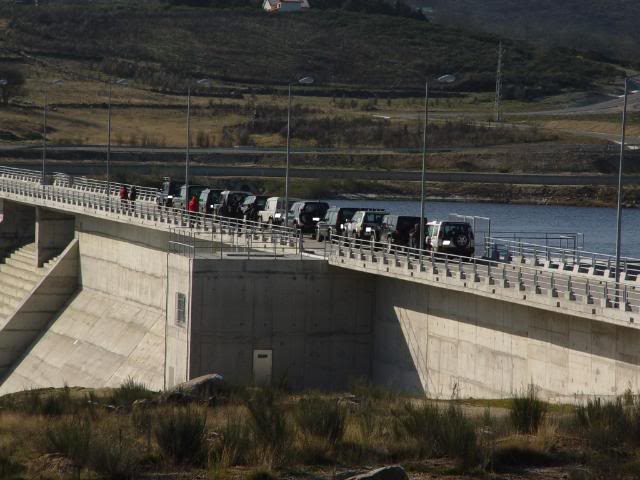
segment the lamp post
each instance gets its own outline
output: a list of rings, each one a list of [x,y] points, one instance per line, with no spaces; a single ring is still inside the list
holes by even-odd
[[[107,191],[107,197],[109,198],[111,194],[110,174],[111,146],[112,116],[112,88],[113,84],[125,86],[128,85],[128,81],[125,79],[119,79],[114,82],[112,79],[109,79],[108,84],[108,139],[107,146],[106,169]]]
[[[188,84],[187,91],[187,134],[186,145],[185,168],[185,205],[188,205],[189,199],[189,177],[190,155],[191,127],[191,83]],[[212,83],[210,79],[204,78],[197,81],[195,84],[209,87]]]
[[[47,121],[48,99],[48,85],[45,85],[43,95],[44,93],[43,120],[43,138],[42,159],[42,163],[41,184],[44,185],[45,184],[46,166],[46,159],[47,137]],[[62,85],[65,81],[58,79],[51,82],[51,85],[56,86]]]
[[[289,82],[288,87],[288,98],[287,121],[287,130],[286,153],[285,182],[284,216],[284,222],[285,226],[288,226],[288,215],[289,207],[288,203],[289,191],[289,176],[290,154],[290,135],[291,117],[292,95],[292,82]],[[314,83],[314,78],[310,76],[305,76],[298,79],[297,83],[301,85],[309,85]]]
[[[421,179],[420,219],[420,233],[419,248],[421,252],[424,248],[425,232],[424,216],[425,212],[425,178],[426,170],[427,148],[428,109],[429,89],[429,83],[428,80],[425,84],[425,98],[423,124],[423,149],[422,156]],[[455,81],[455,76],[447,74],[437,78],[437,83],[451,83]]]
[[[621,242],[622,220],[623,175],[624,153],[625,148],[626,132],[626,118],[628,102],[629,86],[630,83],[636,83],[636,79],[640,78],[640,74],[625,78],[624,98],[623,103],[622,122],[621,143],[619,159],[618,184],[616,227],[616,251],[615,264],[616,288],[617,292],[619,288],[620,272]],[[616,292],[616,297],[619,295]]]

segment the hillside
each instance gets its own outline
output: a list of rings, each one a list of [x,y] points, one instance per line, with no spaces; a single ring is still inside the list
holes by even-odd
[[[185,78],[205,75],[215,79],[256,84],[270,84],[287,81],[303,73],[315,75],[319,86],[342,86],[402,90],[420,88],[426,77],[447,73],[454,73],[460,80],[451,88],[466,91],[491,91],[494,86],[497,37],[483,34],[473,34],[415,19],[332,10],[283,15],[269,15],[256,9],[246,8],[225,9],[174,7],[151,2],[136,6],[96,4],[87,5],[57,4],[39,7],[23,6],[5,7],[6,29],[6,45],[11,49],[50,59],[79,60],[106,73],[134,78],[154,86],[167,89],[181,88]],[[612,81],[618,72],[613,67],[564,52],[538,50],[525,42],[508,42],[505,77],[507,97],[525,99],[561,92],[567,89],[590,89],[599,83]]]
[[[414,0],[413,5],[433,8],[433,17],[436,22],[504,35],[513,38],[528,40],[547,47],[561,46],[594,52],[594,56],[602,55],[638,63],[638,50],[640,43],[640,29],[638,25],[640,17],[640,2],[627,0],[564,0],[560,1],[546,0],[529,0],[525,2],[518,0]]]

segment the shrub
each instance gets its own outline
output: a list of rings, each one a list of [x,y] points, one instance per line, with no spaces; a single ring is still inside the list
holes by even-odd
[[[250,431],[244,419],[241,415],[232,415],[227,418],[225,423],[219,431],[221,435],[221,439],[214,447],[211,452],[215,464],[224,467],[229,466],[246,464],[249,459],[249,455],[252,445]]]
[[[274,391],[270,389],[263,389],[257,391],[246,399],[246,405],[250,413],[251,421],[251,426],[256,439],[263,450],[265,456],[264,460],[272,465],[279,464],[284,461],[284,454],[291,443],[291,439],[290,430],[287,423],[284,409],[277,403]]]
[[[151,399],[155,392],[150,391],[144,383],[135,381],[133,378],[129,377],[121,386],[114,390],[108,402],[113,405],[126,407],[130,407],[136,400],[145,399]]]
[[[0,444],[0,478],[5,479],[22,478],[21,474],[25,470],[23,465],[18,462],[14,457],[16,446],[13,444]]]
[[[295,416],[298,424],[302,432],[307,435],[314,436],[327,441],[331,446],[342,440],[345,429],[346,411],[335,399],[324,399],[320,397],[303,398],[298,404]]]
[[[525,393],[517,395],[511,402],[511,411],[510,415],[514,428],[519,432],[525,434],[532,434],[537,432],[539,427],[544,419],[547,409],[547,404],[541,401],[538,397],[536,388],[531,384]]]
[[[206,415],[189,407],[183,408],[173,408],[159,415],[155,433],[156,440],[164,456],[179,464],[200,464],[204,458],[206,425]]]
[[[85,418],[75,417],[70,417],[50,424],[45,433],[45,449],[52,453],[58,453],[66,457],[75,463],[79,467],[86,466],[91,453],[90,446],[92,435],[92,429],[89,420]]]
[[[466,466],[473,464],[478,460],[478,450],[474,425],[467,419],[459,405],[453,402],[444,410],[427,403],[417,407],[406,403],[403,410],[397,416],[398,427],[395,435],[400,439],[409,437],[417,443],[417,454],[423,458],[444,455],[456,459]]]
[[[576,419],[578,424],[586,434],[588,440],[591,446],[598,449],[608,449],[616,447],[622,444],[633,431],[626,413],[621,399],[617,397],[614,401],[604,402],[600,399],[589,399],[586,405],[578,406],[576,410]]]
[[[91,446],[91,451],[89,462],[92,469],[110,479],[115,480],[126,480],[134,477],[140,468],[142,456],[137,446],[130,436],[123,432],[123,425],[115,425],[100,429],[100,435],[94,435]]]

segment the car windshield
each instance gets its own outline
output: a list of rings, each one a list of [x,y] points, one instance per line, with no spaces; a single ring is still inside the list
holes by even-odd
[[[326,204],[316,203],[307,203],[304,207],[303,212],[305,213],[309,213],[314,214],[312,213],[323,214],[327,209],[327,208]]]
[[[381,223],[383,219],[386,214],[384,213],[378,213],[368,212],[370,213],[366,213],[364,221],[368,223]]]
[[[398,220],[396,228],[399,230],[408,230],[413,229],[416,224],[419,224],[419,217],[399,217]]]
[[[343,209],[342,212],[342,217],[344,221],[348,221],[352,219],[357,210],[353,209]]]
[[[256,197],[255,202],[256,206],[260,208],[263,208],[266,204],[267,198]]]
[[[443,227],[443,233],[444,237],[454,237],[458,235],[466,235],[469,230],[469,224],[444,224]]]
[[[247,195],[247,194],[237,192],[239,193],[231,193],[229,194],[227,199],[228,203],[237,204],[239,204],[243,202]]]
[[[212,191],[209,194],[210,202],[213,203],[218,203],[220,199],[220,192]]]
[[[205,188],[206,187],[200,186],[190,186],[189,188],[190,196],[189,194],[190,197],[194,196],[199,197],[202,192]]]

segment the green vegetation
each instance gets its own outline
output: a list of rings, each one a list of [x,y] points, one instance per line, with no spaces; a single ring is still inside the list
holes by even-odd
[[[398,462],[410,471],[430,473],[430,477],[457,475],[486,478],[506,471],[524,479],[545,478],[545,468],[551,468],[557,478],[637,478],[640,463],[640,400],[630,392],[623,397],[608,400],[590,399],[583,404],[545,409],[532,387],[515,399],[480,402],[493,407],[474,406],[478,401],[433,401],[392,393],[381,388],[361,383],[353,386],[353,394],[340,395],[318,392],[287,393],[270,389],[233,387],[233,395],[220,397],[214,406],[200,400],[181,399],[179,404],[172,403],[171,396],[156,393],[129,409],[112,409],[107,402],[117,396],[114,390],[53,389],[23,392],[0,398],[0,477],[5,478],[31,478],[36,470],[39,478],[78,479],[100,478],[121,479],[162,477],[179,470],[188,478],[236,478],[275,479],[295,471],[300,478],[342,478],[342,472]],[[52,396],[65,399],[65,412],[51,417],[45,408],[44,398]],[[31,410],[36,396],[41,397],[40,410]]]
[[[640,42],[640,30],[637,25],[640,14],[640,3],[632,1],[622,2],[610,0],[565,0],[557,2],[551,2],[544,0],[529,0],[525,2],[513,0],[419,0],[413,0],[414,5],[425,4],[433,8],[435,21],[451,25],[462,25],[468,28],[498,33],[515,38],[525,39],[548,48],[558,46],[574,48],[593,58],[603,59],[607,57],[638,62],[637,49]]]
[[[269,15],[257,8],[208,9],[184,7],[167,8],[160,3],[149,2],[129,5],[121,3],[91,2],[91,4],[51,4],[38,7],[24,6],[5,7],[5,15],[9,17],[6,42],[15,49],[47,58],[49,62],[74,60],[97,67],[106,74],[122,76],[168,90],[184,90],[187,79],[205,75],[216,79],[261,84],[290,81],[302,72],[310,72],[317,78],[317,86],[308,90],[329,93],[331,86],[348,85],[353,89],[392,89],[396,93],[420,90],[425,78],[448,72],[454,73],[460,80],[449,87],[459,91],[490,91],[494,88],[497,38],[465,32],[410,18],[336,10],[311,9],[305,13],[290,15]],[[535,50],[525,43],[507,42],[505,91],[510,97],[528,99],[565,90],[590,89],[598,82],[611,81],[619,72],[613,67],[572,54],[555,51]]]

